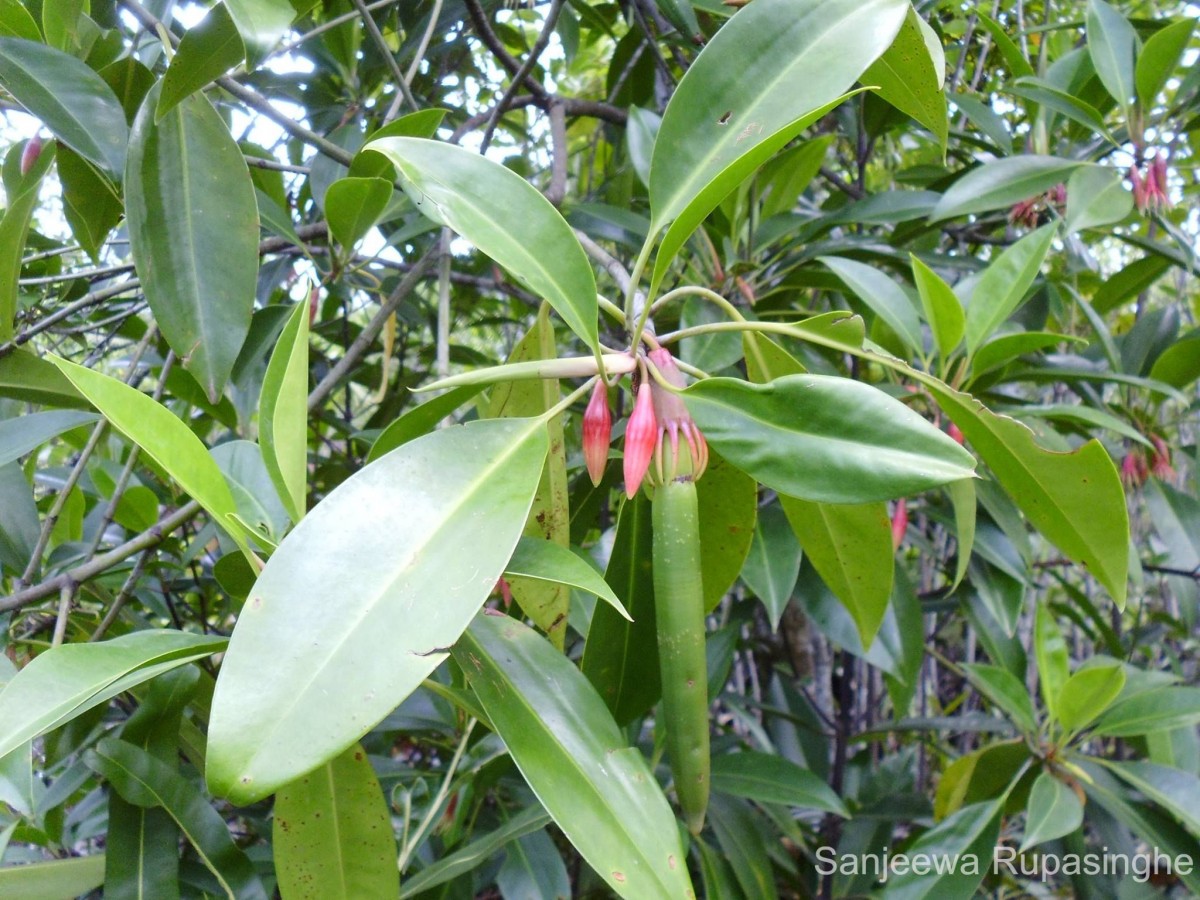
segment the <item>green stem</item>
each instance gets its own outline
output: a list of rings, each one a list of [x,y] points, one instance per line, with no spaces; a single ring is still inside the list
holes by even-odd
[[[725,297],[705,287],[694,285],[686,285],[674,289],[663,295],[653,303],[650,312],[651,316],[661,307],[677,297],[689,295],[698,296],[711,302],[719,307],[735,321],[742,322],[747,321],[740,311]]]

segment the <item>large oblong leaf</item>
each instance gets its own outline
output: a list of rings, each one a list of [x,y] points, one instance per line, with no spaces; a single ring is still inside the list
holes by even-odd
[[[501,419],[443,429],[406,444],[355,474],[320,502],[281,543],[259,577],[240,616],[216,686],[210,724],[207,778],[213,791],[238,803],[254,802],[342,752],[391,711],[435,669],[495,585],[521,535],[549,446],[544,424],[538,419]]]
[[[1076,161],[1056,157],[1025,154],[987,162],[965,173],[945,192],[930,216],[930,221],[934,222],[962,215],[1004,208],[1037,195],[1066,180],[1073,170],[1084,164]]]
[[[34,116],[41,120],[54,135],[82,156],[119,179],[124,168],[128,130],[123,111],[111,88],[81,60],[46,45],[18,38],[0,38],[0,83]]]
[[[598,342],[597,305],[595,279],[587,257],[568,224],[540,192],[514,172],[478,154],[447,143],[413,137],[387,137],[369,142],[363,149],[379,152],[395,165],[407,193],[426,216],[453,229],[510,272],[530,290],[549,302],[571,329],[593,348]]]
[[[307,411],[309,314],[308,303],[297,303],[285,324],[268,364],[261,393],[259,421],[263,460],[279,495],[293,522],[298,522],[305,514],[307,487]]]
[[[631,898],[681,898],[693,896],[675,817],[640,751],[629,746],[602,700],[576,666],[532,630],[509,617],[479,615],[453,650],[454,656],[530,787],[577,850],[619,896]]]
[[[692,415],[707,438],[725,458],[767,486],[789,496],[829,503],[857,504],[909,495],[973,475],[974,459],[966,450],[903,404],[871,386],[845,378],[807,374],[786,376],[759,386],[728,378],[710,378],[694,384],[682,394]]]
[[[1027,235],[1005,250],[987,268],[980,277],[965,315],[965,336],[968,352],[973,353],[1009,316],[1018,306],[1036,277],[1057,232],[1057,224],[1049,224]]]
[[[862,83],[877,86],[880,97],[930,130],[944,148],[949,128],[946,99],[942,90],[945,74],[945,57],[939,38],[911,6],[904,23],[892,44],[863,74]]]
[[[164,337],[215,404],[218,400],[248,332],[257,283],[259,226],[256,195],[245,159],[219,114],[201,93],[185,97],[158,122],[155,118],[161,84],[148,93],[133,124],[126,167],[126,209],[132,254],[146,297]]]
[[[719,30],[688,70],[668,104],[656,140],[650,171],[651,235],[674,222],[660,246],[653,279],[656,284],[675,253],[702,219],[754,169],[831,106],[837,104],[863,71],[891,45],[909,10],[908,0],[758,0],[742,9]]]

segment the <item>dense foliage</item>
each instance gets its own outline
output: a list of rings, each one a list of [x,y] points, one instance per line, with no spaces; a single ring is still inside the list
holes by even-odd
[[[1200,589],[1198,151],[1200,84],[1195,5],[1177,0],[997,0],[996,4],[895,0],[549,0],[224,0],[209,7],[166,0],[0,0],[0,89],[5,207],[0,218],[0,806],[0,897],[261,897],[965,897],[1050,889],[1092,898],[1200,895],[1200,693],[1196,657]]]

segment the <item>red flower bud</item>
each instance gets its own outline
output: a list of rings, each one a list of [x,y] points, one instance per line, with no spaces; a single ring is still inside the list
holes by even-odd
[[[1127,454],[1122,461],[1120,469],[1120,479],[1128,487],[1136,487],[1141,485],[1147,480],[1149,473],[1145,459],[1140,450],[1134,449]]]
[[[607,387],[603,379],[598,379],[583,418],[583,451],[589,475],[594,486],[598,485],[604,473],[611,437],[611,416],[608,403]]]
[[[43,143],[41,136],[37,134],[27,142],[22,152],[20,163],[20,174],[24,176],[29,174],[36,164],[42,151]]]
[[[947,434],[954,440],[961,445],[965,443],[965,436],[959,427],[951,421],[947,429]]]
[[[701,477],[707,466],[708,456],[707,444],[701,432],[692,419],[683,400],[678,394],[656,383],[651,385],[652,395],[658,426],[658,438],[655,449],[656,475],[660,484],[673,480],[677,475],[689,476],[693,481]],[[665,381],[678,388],[686,387],[686,382],[668,349],[659,348],[649,353],[649,358]],[[680,473],[679,460],[679,438],[681,433],[688,444],[690,459],[690,469]],[[670,439],[670,460],[664,460],[664,436]]]
[[[893,543],[894,550],[898,550],[904,538],[908,525],[908,518],[906,502],[906,498],[900,498],[896,503],[891,523]]]
[[[654,452],[658,429],[654,411],[650,384],[644,379],[636,396],[633,410],[626,427],[623,464],[626,494],[631,500],[636,493],[647,471]]]
[[[1154,447],[1150,465],[1150,473],[1161,480],[1173,480],[1176,474],[1171,464],[1171,457],[1170,450],[1163,438],[1157,435],[1151,435],[1151,441]]]

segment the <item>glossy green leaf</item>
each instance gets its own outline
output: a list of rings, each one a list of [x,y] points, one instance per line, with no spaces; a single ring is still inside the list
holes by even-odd
[[[13,462],[0,468],[0,509],[4,510],[0,518],[0,563],[17,573],[23,572],[33,554],[40,531],[39,517],[31,486],[20,466]],[[3,666],[0,662],[0,673]]]
[[[1093,132],[1115,143],[1114,139],[1105,125],[1102,117],[1095,107],[1081,99],[1041,79],[1031,76],[1026,76],[1003,88],[1004,92],[1030,100],[1039,105],[1060,114]]]
[[[363,747],[356,744],[324,765],[281,788],[274,802],[273,837],[274,859],[282,895],[291,898],[355,900],[368,897],[395,897],[399,886],[399,874],[396,867],[396,847],[389,806]]]
[[[1121,665],[1096,665],[1081,669],[1073,674],[1062,686],[1057,701],[1057,715],[1064,728],[1071,732],[1075,732],[1087,726],[1109,707],[1125,685],[1125,673]]]
[[[974,377],[978,377],[1023,356],[1055,348],[1062,344],[1083,344],[1083,340],[1079,338],[1051,332],[1018,332],[1002,334],[989,340],[978,348],[971,360],[971,369]]]
[[[140,447],[213,517],[216,524],[226,530],[236,540],[241,540],[241,529],[229,520],[228,516],[238,511],[229,487],[214,460],[190,428],[166,408],[147,395],[123,382],[67,361],[55,358],[54,363],[115,428]]]
[[[296,11],[287,0],[226,0],[229,11],[244,42],[248,64],[252,69],[258,65],[288,31],[292,21],[296,16]]]
[[[776,900],[779,896],[767,850],[767,841],[754,810],[747,803],[717,794],[710,802],[709,817],[723,855],[730,865],[743,896],[757,900]]]
[[[961,93],[951,95],[950,100],[983,135],[993,142],[1004,155],[1011,155],[1013,147],[1012,135],[1005,120],[994,111],[991,105],[972,95]]]
[[[1151,254],[1130,264],[1114,273],[1099,286],[1092,298],[1092,305],[1096,313],[1103,315],[1115,309],[1135,295],[1149,288],[1169,269],[1171,264],[1168,258],[1155,254]]]
[[[709,463],[703,477],[696,482],[699,520],[703,591],[706,613],[717,606],[735,582],[749,553],[755,530],[757,511],[757,486],[754,480],[710,449]]]
[[[655,145],[650,181],[651,235],[670,225],[658,249],[652,282],[657,284],[676,253],[697,226],[751,172],[835,104],[873,61],[887,50],[901,26],[910,4],[901,0],[755,0],[720,29],[689,68],[667,106]]]
[[[1137,694],[1117,702],[1104,713],[1094,727],[1093,733],[1100,736],[1127,737],[1176,728],[1191,727],[1200,722],[1200,687],[1162,687]]]
[[[0,356],[0,396],[51,407],[84,408],[88,406],[88,402],[56,366],[26,349],[20,348],[5,356]]]
[[[1066,836],[1079,828],[1083,820],[1083,806],[1079,798],[1071,788],[1047,772],[1042,772],[1033,784],[1026,809],[1026,822],[1024,835],[1019,852],[1023,853],[1039,844]]]
[[[1180,339],[1163,351],[1155,361],[1150,372],[1150,377],[1180,389],[1187,388],[1200,377],[1200,335]]]
[[[41,42],[42,36],[40,29],[29,12],[19,0],[0,0],[0,37],[13,37],[35,42]]]
[[[264,377],[259,406],[259,426],[263,460],[273,483],[293,522],[299,522],[307,508],[307,418],[309,315],[308,303],[302,302],[295,305],[285,325],[270,359]]]
[[[53,163],[55,155],[53,148],[44,146],[32,169],[24,175],[20,170],[25,145],[23,141],[12,146],[5,157],[3,169],[7,207],[0,216],[0,341],[6,341],[14,335],[14,319],[17,310],[19,289],[18,284],[26,241],[33,213],[38,204],[41,183]]]
[[[442,108],[428,108],[402,115],[367,135],[369,141],[385,137],[398,136],[434,138],[449,110]]]
[[[453,649],[454,656],[530,787],[580,854],[620,897],[686,897],[691,888],[675,819],[641,752],[629,747],[600,697],[572,663],[535,632],[507,616],[479,616]]]
[[[148,303],[165,338],[214,403],[218,401],[248,332],[257,284],[258,217],[254,187],[244,158],[221,117],[204,96],[195,93],[182,100],[158,123],[154,118],[160,89],[152,89],[134,121],[126,169],[126,207],[132,254]]]
[[[988,32],[1004,60],[1012,77],[1020,77],[1031,76],[1035,74],[1033,68],[1011,36],[1008,28],[982,11],[976,11],[978,20]]]
[[[485,386],[480,384],[457,387],[412,408],[385,428],[372,445],[367,457],[367,463],[372,462],[405,443],[430,432],[441,422],[477,395]]]
[[[751,590],[764,604],[773,630],[777,628],[781,617],[795,587],[801,563],[801,549],[783,511],[773,504],[760,510],[750,550],[742,569],[742,578]]]
[[[1153,107],[1156,98],[1178,66],[1195,27],[1195,21],[1190,18],[1184,18],[1163,27],[1152,35],[1138,53],[1135,70],[1135,81],[1137,97],[1144,109],[1149,110]]]
[[[965,331],[965,316],[961,302],[950,287],[940,276],[914,255],[910,254],[911,263],[914,279],[926,318],[933,334],[935,344],[943,360],[947,360],[961,341]]]
[[[0,895],[7,900],[72,900],[101,886],[104,880],[105,854],[94,854],[89,856],[64,858],[48,861],[0,867]]]
[[[43,122],[58,139],[117,179],[124,173],[128,129],[119,102],[107,84],[80,59],[46,45],[18,38],[0,37],[0,82],[23,107]]]
[[[194,785],[165,763],[139,748],[120,739],[106,738],[87,754],[88,764],[105,777],[127,802],[140,806],[160,806],[165,809],[195,849],[202,862],[215,877],[229,900],[266,900],[267,895],[250,861],[233,840],[222,817]]]
[[[878,86],[878,96],[929,129],[944,148],[949,128],[946,99],[942,91],[945,61],[940,44],[928,40],[924,23],[914,8],[910,6],[903,24],[891,45],[861,76],[862,84]]]
[[[954,512],[957,545],[956,550],[957,559],[951,591],[956,590],[961,583],[967,571],[974,546],[976,533],[977,493],[974,480],[966,479],[949,484],[947,488]]]
[[[1129,527],[1125,500],[1116,467],[1101,444],[1094,440],[1069,453],[1056,453],[1039,447],[1028,427],[1012,419],[992,413],[970,395],[952,390],[940,383],[926,383],[934,396],[1031,523],[1069,557],[1085,564],[1121,607],[1125,602],[1127,584]]]
[[[1163,542],[1167,554],[1168,564],[1187,570],[1200,569],[1200,500],[1155,477],[1144,485],[1144,498],[1155,530]]]
[[[502,826],[469,843],[452,853],[448,854],[410,877],[405,878],[401,886],[400,897],[405,898],[415,896],[454,879],[475,869],[492,857],[498,851],[523,836],[541,829],[552,820],[550,816],[538,803],[532,803]]]
[[[850,814],[843,802],[824,780],[811,771],[777,755],[754,751],[717,754],[713,757],[711,767],[713,790],[767,804],[782,804],[807,809],[815,809],[833,813],[844,818],[849,818]]]
[[[661,122],[661,117],[656,113],[633,105],[629,111],[629,117],[626,129],[626,141],[630,162],[640,181],[645,185],[650,185],[651,160],[655,141]]]
[[[1082,163],[1057,157],[1023,154],[986,162],[962,175],[943,195],[931,214],[931,221],[939,221],[972,213],[977,213],[1006,208],[1036,196],[1065,181]]]
[[[213,791],[238,803],[251,803],[344,751],[400,703],[445,659],[446,652],[492,590],[520,537],[549,446],[544,425],[539,420],[506,418],[443,429],[401,447],[350,477],[318,504],[281,543],[260,576],[238,620],[217,684],[210,723],[207,777]]]
[[[849,259],[826,256],[819,259],[829,268],[877,315],[904,340],[910,349],[920,353],[923,345],[920,324],[916,310],[900,286],[878,268]]]
[[[381,153],[395,165],[412,200],[425,215],[457,232],[510,272],[532,292],[548,301],[574,332],[593,348],[598,340],[596,289],[593,271],[571,228],[540,192],[514,172],[474,152],[445,143],[417,138],[390,137],[371,142],[366,149]],[[519,230],[512,227],[514,220],[521,223]]]
[[[1194,835],[1200,838],[1200,778],[1192,773],[1146,761],[1112,761],[1098,760],[1126,782],[1168,811]]]
[[[1115,224],[1125,219],[1133,210],[1133,195],[1125,186],[1120,172],[1110,167],[1082,167],[1073,172],[1067,182],[1067,199],[1066,228],[1069,232]]]
[[[633,618],[632,622],[625,620],[609,605],[596,607],[587,636],[581,669],[605,702],[618,724],[625,725],[644,713],[656,702],[661,692],[652,571],[652,529],[650,500],[641,493],[622,504],[605,579]]]
[[[1062,688],[1069,676],[1069,654],[1064,638],[1052,611],[1047,604],[1042,603],[1037,606],[1034,631],[1034,646],[1039,685],[1043,700],[1050,715],[1056,718],[1058,714],[1058,704]]]
[[[530,537],[522,537],[505,568],[505,575],[535,579],[574,587],[603,599],[625,618],[630,619],[629,614],[600,574],[589,564],[569,549],[553,542]]]
[[[1086,27],[1088,50],[1101,83],[1113,98],[1123,107],[1127,107],[1136,97],[1135,71],[1135,58],[1140,43],[1136,33],[1129,21],[1115,8],[1102,0],[1088,0]]]
[[[71,429],[95,422],[98,417],[94,414],[77,411],[60,410],[26,414],[16,418],[0,420],[0,466],[17,460],[46,442]]]
[[[164,76],[155,113],[155,120],[160,121],[183,99],[221,76],[242,62],[246,54],[246,48],[226,4],[217,2],[200,22],[188,29],[180,42]]]
[[[737,379],[711,378],[692,385],[683,395],[690,411],[711,444],[729,461],[777,492],[804,499],[834,503],[863,503],[916,493],[941,484],[971,476],[975,460],[963,448],[898,401],[861,382],[831,376],[796,375],[779,378],[764,385],[752,385]]]
[[[999,709],[1012,719],[1017,726],[1026,733],[1033,733],[1036,729],[1036,720],[1031,698],[1024,684],[1005,668],[996,665],[982,664],[965,664],[963,668],[972,684]]]
[[[539,829],[508,843],[504,862],[496,876],[496,884],[502,896],[514,900],[525,898],[532,900],[568,900],[572,894],[570,877],[557,846],[545,829]]]
[[[76,239],[94,260],[99,261],[101,248],[124,214],[123,202],[112,182],[98,171],[95,166],[63,144],[56,149],[57,170],[63,193],[63,211]]]
[[[167,630],[148,630],[136,632],[104,642],[63,645],[43,652],[21,670],[0,692],[0,759],[25,742],[64,723],[120,693],[163,672],[220,651],[225,647],[225,639]]]
[[[785,150],[763,167],[761,178],[766,184],[763,189],[766,198],[762,201],[762,216],[764,220],[778,214],[788,213],[794,208],[799,198],[816,176],[828,150],[836,138],[831,133],[807,140]]]
[[[889,879],[888,900],[921,900],[934,896],[941,900],[971,900],[984,876],[991,872],[991,862],[999,833],[1004,802],[999,800],[965,806],[924,833],[905,850],[910,859],[921,853],[932,859],[958,859],[960,864],[951,866],[912,868]],[[974,860],[974,865],[968,863],[969,858]]]
[[[965,318],[965,339],[969,353],[974,353],[1018,307],[1036,278],[1057,232],[1057,225],[1051,224],[1027,235],[1008,248],[988,266],[977,282]]]
[[[344,249],[353,248],[375,224],[384,211],[392,197],[393,189],[391,182],[383,178],[369,177],[349,177],[339,179],[328,187],[324,201],[325,211],[331,234]]]

